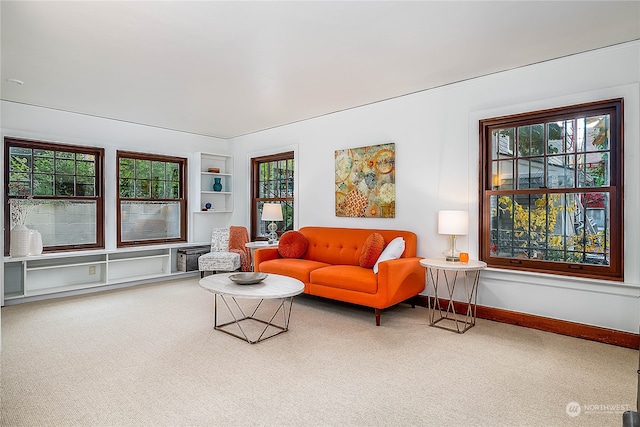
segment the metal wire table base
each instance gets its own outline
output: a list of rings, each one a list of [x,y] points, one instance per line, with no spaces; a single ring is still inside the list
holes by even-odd
[[[477,292],[480,270],[464,271],[450,271],[450,276],[447,275],[447,271],[434,268],[429,268],[429,278],[434,290],[433,304],[431,304],[431,298],[428,298],[428,304],[430,311],[430,325],[435,327],[460,333],[463,333],[475,325],[476,317],[476,306]],[[465,314],[456,312],[453,296],[457,281],[463,281],[464,285],[464,291],[466,310]],[[448,296],[448,301],[445,309],[438,296],[439,278],[443,276]],[[451,321],[455,324],[455,328],[437,324],[444,320]]]
[[[288,331],[291,312],[294,297],[279,298],[279,303],[275,311],[268,321],[256,317],[259,310],[265,300],[261,298],[258,303],[250,315],[246,315],[243,309],[234,296],[227,299],[224,295],[215,294],[214,305],[214,329],[243,340],[251,344],[254,344]],[[253,321],[264,325],[256,340],[250,338],[242,323],[242,322]],[[227,322],[218,324],[218,298],[220,298],[234,320]],[[236,327],[240,333],[236,333],[229,330],[232,325]],[[277,317],[282,322],[279,324],[273,322]],[[271,329],[270,333],[266,332]]]

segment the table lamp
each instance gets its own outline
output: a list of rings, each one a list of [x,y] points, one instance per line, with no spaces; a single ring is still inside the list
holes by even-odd
[[[266,221],[271,221],[267,228],[269,231],[268,238],[269,236],[269,243],[274,243],[278,237],[276,232],[277,228],[275,221],[282,221],[283,217],[281,204],[277,203],[264,203],[262,211],[261,220]]]
[[[467,211],[453,210],[444,210],[438,212],[438,233],[443,234],[450,235],[450,248],[444,252],[445,257],[447,261],[460,262],[459,252],[456,248],[455,241],[457,235],[468,235],[468,222],[469,220]]]

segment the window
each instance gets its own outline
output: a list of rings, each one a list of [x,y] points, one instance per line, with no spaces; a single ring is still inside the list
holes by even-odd
[[[20,211],[27,227],[39,231],[42,236],[43,252],[104,248],[103,166],[104,150],[99,148],[67,145],[25,140],[5,137],[4,177],[5,187],[5,255],[8,255],[10,246],[10,231]]]
[[[252,185],[251,240],[265,239],[268,232],[266,228],[267,224],[261,220],[262,207],[264,203],[280,203],[282,207],[283,221],[278,224],[278,235],[293,229],[294,175],[294,152],[287,152],[274,155],[261,157],[252,159]]]
[[[117,156],[118,195],[117,202],[118,207],[117,218],[118,225],[117,234],[118,247],[143,244],[151,244],[186,241],[187,220],[186,209],[186,159],[182,158],[130,152],[118,151]]]
[[[623,99],[616,99],[480,121],[481,158],[480,177],[480,236],[481,258],[492,267],[516,269],[615,280],[623,280]]]

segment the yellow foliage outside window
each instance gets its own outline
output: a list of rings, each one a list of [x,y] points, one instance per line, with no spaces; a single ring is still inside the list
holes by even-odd
[[[583,226],[581,230],[575,231],[571,222],[564,221],[558,224],[558,220],[565,214],[572,218],[577,209],[576,202],[563,203],[562,194],[543,194],[527,207],[522,205],[513,200],[512,196],[499,196],[498,201],[498,208],[503,215],[511,218],[513,222],[513,236],[518,240],[518,245],[529,258],[534,258],[559,261],[581,262],[584,253],[592,253],[603,254],[608,251],[608,242],[605,238],[604,230],[600,230],[594,233],[587,232]],[[544,258],[537,251],[546,251]],[[562,227],[561,231],[556,229]]]

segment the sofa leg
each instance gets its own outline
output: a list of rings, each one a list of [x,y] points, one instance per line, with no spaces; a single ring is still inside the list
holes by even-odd
[[[205,272],[204,271],[200,271],[200,274],[201,278],[204,278],[204,274]]]
[[[381,309],[376,308],[375,311],[376,322],[376,326],[380,326]]]

